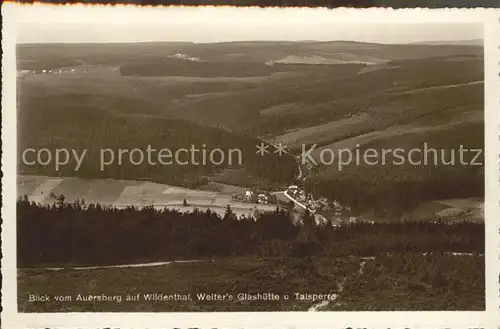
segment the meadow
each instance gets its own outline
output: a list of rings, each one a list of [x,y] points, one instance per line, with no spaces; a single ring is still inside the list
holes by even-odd
[[[328,295],[331,300],[319,311],[389,311],[484,310],[484,256],[442,256],[438,255],[418,256],[397,256],[382,256],[368,260],[356,257],[340,259],[314,258],[312,270],[308,269],[308,262],[298,259],[250,257],[239,257],[209,260],[190,263],[175,263],[153,267],[79,270],[65,269],[54,271],[39,269],[19,269],[19,312],[202,312],[283,311],[307,311],[321,303],[301,297],[306,294]],[[93,295],[120,296],[122,302],[110,301],[83,302],[75,300],[79,293],[84,296]],[[145,298],[145,294],[190,295],[191,300],[180,300],[152,301]],[[46,294],[53,299],[49,302],[29,302],[28,294]],[[259,294],[271,293],[280,297],[273,300],[252,300],[247,297]],[[201,296],[206,294],[216,294],[226,298],[218,301],[203,300]],[[54,296],[71,296],[73,301],[55,301]],[[126,300],[127,296],[133,297],[140,296],[138,300]]]

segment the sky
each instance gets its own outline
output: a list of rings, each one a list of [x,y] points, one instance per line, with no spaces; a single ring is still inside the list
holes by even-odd
[[[83,7],[46,7],[27,6],[13,15],[18,43],[71,43],[172,42],[226,42],[230,41],[273,40],[293,41],[304,40],[332,41],[339,40],[385,43],[405,43],[431,41],[449,41],[483,39],[483,26],[472,16],[449,15],[450,13],[429,13],[385,11],[356,11],[348,10],[344,12],[323,10],[296,9],[292,10],[266,9],[202,8],[180,9],[136,8],[113,9],[104,7],[100,9]]]
[[[325,41],[344,40],[366,42],[389,43],[403,43],[429,41],[464,40],[482,39],[481,25],[473,24],[452,24],[428,25],[422,24],[412,25],[408,24],[404,25],[385,24],[348,26],[342,25],[329,26],[326,32],[321,26],[304,30],[292,27],[282,28],[275,28],[271,30],[257,31],[252,26],[234,26],[230,28],[222,26],[200,26],[196,27],[174,26],[149,26],[145,25],[135,26],[125,25],[73,24],[69,23],[59,24],[50,23],[46,24],[27,23],[19,30],[18,43],[105,43],[114,42],[118,43],[127,42],[197,42],[201,43],[210,42],[244,41],[255,40],[312,40]]]

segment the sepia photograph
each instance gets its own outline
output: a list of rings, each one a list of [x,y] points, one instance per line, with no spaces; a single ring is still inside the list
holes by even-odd
[[[418,311],[486,311],[485,210],[485,56],[484,23],[474,22],[341,21],[327,24],[247,24],[209,23],[189,24],[174,19],[164,25],[148,24],[27,21],[20,22],[15,43],[17,122],[16,205],[17,311],[21,313],[116,312],[269,312]]]

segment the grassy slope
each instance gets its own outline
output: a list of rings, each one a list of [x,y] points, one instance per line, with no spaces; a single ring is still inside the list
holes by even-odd
[[[346,282],[343,292],[335,305],[329,305],[325,310],[334,311],[394,311],[417,310],[423,311],[446,310],[485,310],[485,279],[484,256],[449,256],[434,256],[428,257],[420,256],[408,258],[404,257],[378,257],[374,260],[366,260],[362,273],[353,276]]]
[[[227,205],[231,205],[231,209],[239,218],[241,215],[250,216],[255,214],[255,208],[259,211],[275,211],[275,205],[253,204],[232,201],[231,194],[237,193],[244,194],[245,188],[230,186],[213,182],[202,187],[205,190],[181,188],[174,186],[141,181],[134,181],[107,179],[86,179],[62,177],[56,186],[43,185],[48,181],[53,180],[53,177],[43,176],[29,176],[19,175],[17,189],[19,197],[27,196],[31,200],[46,204],[53,204],[56,200],[50,197],[51,191],[57,195],[64,195],[66,202],[71,203],[82,200],[87,204],[100,204],[106,206],[113,205],[117,207],[131,206],[144,207],[153,205],[161,209],[166,207],[183,211],[192,211],[196,208],[201,211],[208,209],[223,216],[226,210]],[[188,206],[183,206],[184,198],[188,202]]]
[[[350,310],[484,310],[484,261],[483,257],[457,256],[448,256],[445,262],[435,256],[426,256],[398,257],[381,256],[372,261],[355,258],[341,259],[316,259],[314,272],[304,272],[298,260],[246,258],[218,259],[195,263],[180,263],[149,268],[104,269],[77,271],[68,269],[56,272],[41,270],[19,270],[19,311],[24,312],[59,312],[63,311],[126,312],[213,311],[305,311],[318,302],[298,300],[293,293],[339,294],[338,298],[323,309],[328,311]],[[34,294],[63,295],[91,294],[122,295],[122,302],[27,302],[28,293]],[[270,292],[281,295],[280,301],[215,301],[210,302],[198,300],[197,293],[210,293],[229,294],[236,298],[238,293],[252,294]],[[143,293],[180,294],[191,294],[192,301],[173,301],[155,302],[145,301],[142,297]],[[142,294],[140,301],[125,301],[126,295]],[[283,299],[284,294],[291,297],[287,300]]]

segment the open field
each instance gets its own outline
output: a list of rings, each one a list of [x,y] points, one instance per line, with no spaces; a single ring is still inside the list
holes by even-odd
[[[265,258],[235,258],[217,259],[191,263],[175,263],[147,268],[129,268],[49,271],[42,269],[22,269],[18,270],[19,288],[19,312],[133,312],[220,311],[306,311],[321,303],[320,311],[389,310],[484,310],[484,256],[463,256],[409,255],[404,257],[398,256],[383,256],[372,258],[362,258],[356,257],[340,259],[317,258],[312,263],[299,259]],[[83,296],[94,295],[119,296],[120,301],[76,301],[78,294]],[[186,300],[145,300],[148,294],[185,296]],[[49,302],[28,302],[28,294],[48,295],[53,299]],[[272,293],[276,300],[251,300],[249,296],[259,294]],[[328,296],[327,302],[304,298],[304,294],[320,294]],[[202,300],[202,294],[219,294],[223,300],[215,301]],[[60,296],[62,291],[72,301],[55,301],[54,296]],[[138,296],[139,300],[130,300]]]
[[[19,175],[18,180],[18,197],[28,196],[28,200],[50,205],[57,201],[51,197],[51,191],[56,195],[64,195],[66,202],[72,203],[83,199],[86,204],[98,203],[104,206],[110,206],[121,208],[129,206],[144,207],[152,206],[158,209],[168,208],[175,209],[185,212],[189,212],[195,209],[202,211],[209,209],[221,215],[225,213],[228,204],[237,216],[252,216],[257,212],[275,211],[276,205],[242,203],[232,200],[231,193],[197,190],[167,185],[141,181],[133,181],[106,179],[84,179],[68,177],[61,178],[44,176],[27,176]],[[183,205],[184,198],[188,202],[188,206]]]
[[[440,218],[445,221],[450,222],[457,220],[462,220],[466,219],[475,222],[484,222],[485,218],[484,209],[484,199],[476,198],[465,198],[461,199],[437,200],[433,202],[422,203],[407,214],[408,218],[411,218],[415,220],[422,219],[428,220],[430,218]]]

